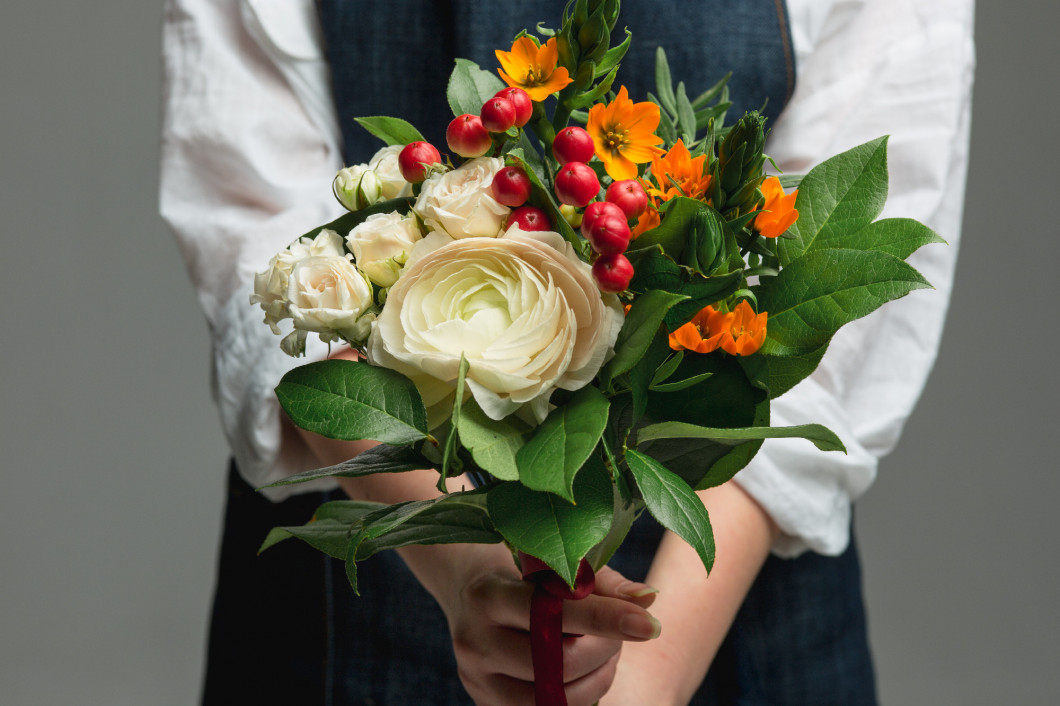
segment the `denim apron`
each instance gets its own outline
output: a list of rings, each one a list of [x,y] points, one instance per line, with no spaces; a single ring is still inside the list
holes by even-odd
[[[393,552],[378,554],[359,567],[360,597],[352,595],[341,564],[297,542],[284,542],[259,557],[255,552],[271,526],[304,523],[321,501],[340,498],[339,492],[301,496],[273,505],[251,490],[232,468],[210,637],[204,704],[462,705],[471,703],[458,679],[446,620],[437,605]],[[389,115],[406,118],[434,143],[444,145],[444,130],[451,116],[443,91],[456,56],[472,59],[485,68],[496,68],[494,49],[506,49],[512,35],[543,20],[557,26],[566,0],[508,2],[460,0],[389,0],[382,6],[348,0],[318,0],[347,164],[365,162],[381,144],[353,121],[356,116]],[[794,560],[768,558],[692,704],[758,706],[870,706],[876,704],[874,675],[868,649],[858,555],[854,543],[838,558],[807,553]],[[785,7],[780,0],[708,0],[674,3],[625,0],[616,33],[628,22],[635,35],[617,79],[636,101],[653,91],[655,47],[664,46],[675,79],[685,81],[689,96],[697,95],[730,70],[733,105],[728,122],[754,108],[775,119],[792,93],[795,75]],[[664,530],[645,512],[610,565],[632,579],[644,578]]]

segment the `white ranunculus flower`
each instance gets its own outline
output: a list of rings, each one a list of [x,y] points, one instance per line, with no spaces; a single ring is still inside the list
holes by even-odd
[[[296,264],[309,256],[343,256],[344,252],[342,237],[335,231],[323,228],[314,238],[303,237],[272,258],[267,269],[256,274],[254,280],[254,291],[250,298],[251,304],[260,304],[265,313],[265,321],[276,335],[281,334],[278,322],[290,316],[287,306],[287,297],[289,277]]]
[[[402,144],[382,148],[369,160],[368,167],[374,171],[378,177],[381,185],[382,199],[387,200],[402,197],[412,196],[412,185],[405,181],[400,171],[398,160],[398,156],[403,148]]]
[[[361,342],[366,339],[373,319],[373,294],[371,285],[346,256],[333,255],[329,256],[310,256],[299,261],[290,274],[287,294],[288,308],[296,330],[304,332],[317,332],[323,341],[331,341],[340,336],[352,342]]]
[[[342,205],[350,211],[357,211],[384,200],[381,179],[368,165],[362,164],[341,169],[333,181],[333,193]]]
[[[496,420],[524,410],[540,421],[547,415],[549,399],[555,388],[575,390],[589,383],[610,354],[624,319],[617,296],[601,293],[592,278],[590,266],[581,260],[559,234],[551,232],[528,233],[514,227],[500,238],[425,238],[412,262],[389,292],[386,305],[373,325],[367,348],[371,363],[400,371],[414,381],[425,401],[432,429],[448,418],[462,354],[469,362],[466,386],[485,413]],[[431,243],[438,247],[423,254]]]
[[[455,239],[474,237],[495,237],[501,234],[503,223],[511,210],[494,199],[491,190],[493,176],[505,165],[500,158],[481,157],[468,161],[455,170],[433,176],[424,181],[418,198],[413,208],[429,228],[445,232]]]
[[[389,287],[396,282],[412,248],[423,237],[415,217],[402,215],[396,212],[388,212],[370,216],[351,230],[346,239],[349,248],[353,253],[358,269],[374,283],[382,287]]]

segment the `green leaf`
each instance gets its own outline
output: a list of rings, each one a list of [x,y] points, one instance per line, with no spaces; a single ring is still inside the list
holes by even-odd
[[[439,492],[446,492],[445,480],[451,475],[458,450],[459,438],[459,430],[462,409],[466,376],[469,368],[469,363],[462,353],[454,393],[454,400],[449,429],[443,448],[442,466],[438,484]]]
[[[768,364],[769,374],[769,390],[770,398],[774,399],[781,396],[807,377],[817,368],[827,349],[827,343],[819,348],[802,355],[794,356],[771,356],[759,354]]]
[[[410,446],[391,446],[384,443],[368,449],[351,459],[338,464],[293,475],[266,486],[268,488],[296,484],[327,477],[359,477],[373,474],[403,472],[436,467],[417,450]]]
[[[514,548],[541,559],[557,572],[569,585],[573,585],[579,563],[592,547],[605,538],[610,530],[613,512],[613,491],[607,472],[599,458],[594,453],[575,481],[574,493],[575,505],[551,493],[534,491],[517,482],[505,482],[491,489],[488,495],[489,513],[497,529]]]
[[[684,358],[684,351],[680,350],[673,353],[663,364],[658,367],[649,384],[649,389],[664,382],[671,377]]]
[[[786,266],[811,249],[818,237],[828,241],[862,229],[875,219],[882,210],[888,191],[888,174],[886,160],[886,137],[882,137],[849,150],[829,159],[810,170],[801,183],[795,205],[800,217],[788,231],[794,238],[786,238],[777,244],[782,267]]]
[[[683,82],[679,82],[676,95],[676,104],[678,116],[678,123],[687,145],[694,142],[697,121],[695,113],[687,96],[685,86]]]
[[[406,445],[426,438],[428,434],[426,411],[419,393],[412,382],[397,372],[360,362],[341,360],[325,360],[298,367],[285,374],[276,389],[277,396],[284,410],[297,426],[330,438],[346,440],[370,439],[393,445]]]
[[[692,102],[692,107],[698,110],[704,107],[712,100],[721,94],[732,75],[732,72],[729,72],[709,89],[698,96]]]
[[[609,403],[596,387],[588,385],[575,392],[568,402],[552,411],[516,454],[520,481],[529,488],[555,493],[573,502],[573,488],[575,477],[595,448],[607,423]]]
[[[754,440],[734,446],[724,455],[711,464],[708,470],[695,486],[695,490],[702,490],[720,485],[730,480],[753,459],[760,449],[765,440]],[[752,426],[759,427],[769,426],[770,420],[770,409],[769,400],[765,399],[756,406],[754,420]]]
[[[465,404],[460,421],[459,432],[462,444],[469,449],[476,464],[498,479],[511,481],[518,480],[519,474],[516,458],[519,450],[523,445],[523,435],[530,430],[529,426],[514,416],[501,420],[494,420],[487,416],[472,398]]]
[[[662,369],[669,356],[671,360],[678,358],[673,370],[667,372],[666,377],[672,374],[681,363],[681,359],[676,356],[670,357],[674,353],[669,347],[666,335],[658,335],[653,340],[642,359],[635,365],[630,374],[632,409],[631,413],[634,420],[638,419],[644,414],[649,398],[649,388]]]
[[[634,264],[635,274],[630,286],[634,291],[643,292],[661,290],[686,296],[685,300],[674,305],[665,315],[664,323],[668,330],[672,331],[691,319],[702,308],[727,296],[738,288],[742,274],[739,270],[712,277],[705,277],[680,266],[671,259],[657,250],[639,253]]]
[[[787,191],[799,187],[805,175],[799,174],[781,174],[778,178],[782,187]]]
[[[474,62],[457,57],[455,67],[450,77],[447,88],[447,100],[455,116],[466,114],[478,115],[484,102],[506,86],[498,75],[482,69]]]
[[[425,139],[419,131],[407,121],[399,118],[383,116],[371,116],[356,118],[354,120],[373,135],[384,141],[388,145],[406,145],[412,142],[421,141]]]
[[[352,527],[360,522],[362,518],[386,506],[382,503],[349,500],[325,503],[318,507],[313,519],[304,526],[278,527],[272,529],[259,549],[258,554],[284,540],[292,537],[302,540],[314,548],[338,559],[344,559]]]
[[[817,424],[811,424],[783,427],[710,428],[682,422],[665,422],[644,427],[637,432],[638,443],[658,439],[686,438],[697,439],[707,439],[731,446],[758,439],[787,438],[802,438],[810,441],[821,451],[845,451],[845,447],[836,435],[824,426]]]
[[[649,386],[649,389],[659,392],[674,392],[686,389],[706,380],[711,377],[714,373],[706,372],[689,378],[669,383],[660,383]]]
[[[676,117],[678,115],[677,111],[676,100],[673,91],[672,79],[667,59],[664,51],[660,45],[656,52],[655,77],[656,86],[659,94],[660,104],[669,114]]]
[[[609,380],[629,370],[641,359],[659,330],[665,316],[672,307],[682,301],[687,300],[688,296],[661,290],[650,290],[635,299],[620,331],[614,347],[615,355],[601,372],[601,379]]]
[[[905,218],[892,218],[876,221],[853,233],[836,233],[822,234],[813,242],[812,250],[835,249],[843,248],[883,252],[903,260],[924,245],[932,243],[946,243],[934,231],[916,220]]]
[[[695,549],[707,571],[712,569],[715,549],[713,536],[708,513],[701,500],[684,480],[667,469],[657,460],[629,449],[626,453],[628,465],[640,489],[648,510],[661,525],[679,536]]]
[[[488,514],[485,493],[480,489],[448,494],[439,498],[392,505],[362,519],[362,529],[351,541],[357,542],[356,560],[361,561],[380,551],[416,544],[420,545],[458,543],[496,543],[503,539],[495,530]]]
[[[931,286],[920,273],[898,258],[882,252],[850,250],[819,250],[810,252],[783,268],[777,277],[755,288],[761,312],[768,312],[767,338],[761,350],[763,354],[787,356],[808,354],[826,345],[837,330],[845,324],[869,314],[884,303],[901,297],[914,290]]]
[[[595,69],[597,79],[616,68],[630,46],[632,35],[628,28],[624,28],[626,36],[622,43],[606,51]]]

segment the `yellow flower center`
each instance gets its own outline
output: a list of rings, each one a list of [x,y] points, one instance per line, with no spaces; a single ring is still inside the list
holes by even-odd
[[[622,148],[630,144],[627,130],[618,130],[612,126],[607,129],[604,136],[604,142],[607,148],[613,151],[621,151]]]

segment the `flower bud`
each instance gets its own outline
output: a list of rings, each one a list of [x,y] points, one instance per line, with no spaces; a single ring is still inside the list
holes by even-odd
[[[382,189],[382,182],[373,170],[362,164],[344,168],[338,172],[333,182],[333,193],[340,203],[350,211],[357,211],[379,202],[383,200]]]

